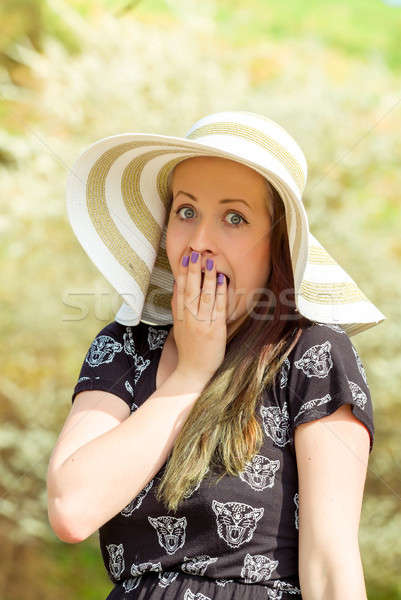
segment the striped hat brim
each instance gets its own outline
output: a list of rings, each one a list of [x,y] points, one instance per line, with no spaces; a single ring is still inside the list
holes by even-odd
[[[163,325],[173,323],[171,304],[173,278],[166,252],[166,234],[170,197],[169,176],[173,168],[181,161],[196,156],[214,156],[236,160],[254,169],[269,180],[279,193],[284,203],[294,281],[296,305],[299,313],[314,321],[341,326],[349,335],[354,335],[379,323],[386,318],[367,298],[352,279],[329,254],[310,232],[307,217],[302,200],[302,193],[305,182],[304,171],[283,146],[272,147],[272,142],[268,139],[268,150],[260,157],[255,148],[262,153],[265,140],[259,139],[253,143],[249,135],[237,136],[233,152],[229,150],[226,134],[213,130],[213,147],[210,137],[202,138],[204,132],[198,129],[197,133],[201,135],[196,139],[151,134],[125,133],[104,138],[94,143],[81,154],[68,175],[66,189],[67,211],[70,223],[77,238],[89,257],[122,298],[123,302],[114,319],[125,325],[136,325],[141,321],[153,325]]]

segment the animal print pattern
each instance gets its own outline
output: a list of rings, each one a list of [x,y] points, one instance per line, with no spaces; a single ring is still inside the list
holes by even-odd
[[[245,583],[261,583],[265,582],[271,578],[273,572],[277,567],[279,563],[277,560],[273,560],[267,556],[263,555],[252,555],[248,553],[245,555],[243,567],[241,571],[241,575],[243,578]]]
[[[162,571],[162,567],[160,562],[156,563],[148,562],[137,564],[134,563],[131,565],[130,572],[132,576],[137,577],[142,575],[145,573],[153,571],[158,572]]]
[[[297,491],[294,496],[294,502],[296,506],[295,513],[295,527],[298,531],[299,527],[299,494]]]
[[[267,590],[267,596],[266,596],[268,600],[282,600],[282,592],[279,592],[281,591],[269,588]]]
[[[294,403],[295,410],[291,414],[291,422],[292,430],[298,424],[316,419],[332,413],[341,405],[350,404],[354,416],[358,418],[370,433],[370,444],[369,453],[373,448],[374,438],[373,407],[364,367],[358,353],[347,335],[344,331],[337,332],[342,335],[331,334],[326,331],[331,328],[320,327],[324,333],[326,349],[329,356],[325,358],[333,363],[333,367],[325,378],[314,386],[306,384],[300,380],[299,390],[305,395],[309,395],[310,391],[316,387],[316,391],[330,391],[329,398],[327,394],[316,395],[308,405],[306,401],[303,405],[299,403],[300,394],[296,395]],[[312,410],[320,403],[326,402],[326,407],[320,406],[317,411]],[[301,411],[304,415],[301,419]]]
[[[212,502],[212,508],[216,516],[216,520],[217,532],[220,538],[223,539],[230,548],[237,548],[251,540],[255,532],[258,521],[262,518],[264,511],[263,507],[257,508],[241,502],[230,501],[225,503],[214,500]]]
[[[91,381],[91,378],[89,377],[84,377],[84,376],[79,378],[77,383],[80,383],[86,381]],[[96,380],[100,380],[101,379],[100,376],[97,376],[92,378],[96,383]]]
[[[184,594],[184,600],[213,600],[212,598],[199,592],[196,593],[192,592],[190,588],[187,588],[187,589]]]
[[[146,563],[142,563],[138,565],[132,563],[130,570],[131,577],[124,580],[122,584],[125,593],[128,593],[133,590],[137,588],[140,584],[142,579],[142,574],[153,571],[159,572],[162,570],[161,563],[154,564],[150,562]]]
[[[165,588],[172,584],[177,578],[181,574],[177,571],[165,571],[159,574],[159,580],[158,585],[163,588]]]
[[[184,496],[186,499],[190,497],[199,489],[201,482],[199,481],[193,488],[186,491],[184,495]]]
[[[366,373],[358,353],[354,346],[352,346],[352,347],[359,371],[361,374],[365,383],[366,385],[367,383]]]
[[[327,394],[322,398],[312,399],[302,404],[299,410],[293,419],[295,424],[301,418],[303,414],[308,413],[308,411],[317,406],[322,406],[320,405],[326,404],[332,400],[331,395]]]
[[[219,585],[225,587],[227,583],[233,582],[235,580],[231,579],[222,578],[218,578],[214,581]]]
[[[367,395],[363,391],[359,385],[353,381],[347,380],[352,394],[353,399],[356,405],[362,410],[364,410],[367,400]]]
[[[158,348],[162,349],[166,340],[168,333],[167,331],[157,330],[151,326],[149,326],[148,333],[148,343],[150,350],[154,350]]]
[[[106,549],[109,553],[109,566],[110,572],[114,579],[119,579],[121,575],[125,568],[124,553],[124,548],[122,543],[118,544],[110,544],[106,546]]]
[[[148,515],[148,521],[155,529],[157,533],[157,538],[160,545],[167,553],[171,555],[184,546],[186,535],[187,520],[186,517],[179,518],[168,516],[152,517]]]
[[[331,347],[331,343],[327,340],[322,344],[316,344],[306,350],[300,359],[294,362],[294,366],[299,369],[308,377],[313,377],[326,378],[333,365],[330,351]]]
[[[112,362],[116,354],[122,351],[123,346],[112,337],[107,335],[99,335],[92,343],[87,354],[86,361],[91,367],[97,367],[103,364]]]
[[[182,563],[181,568],[182,571],[191,574],[200,576],[205,575],[207,567],[211,564],[216,562],[218,560],[215,556],[213,558],[208,555],[202,555],[197,557],[189,558],[185,555],[183,560],[187,562]]]
[[[125,593],[127,594],[138,587],[141,581],[142,577],[140,576],[138,577],[130,577],[124,580],[122,584]]]
[[[152,478],[148,483],[139,493],[121,512],[122,516],[130,517],[134,511],[139,509],[141,505],[143,500],[146,496],[153,485],[154,480]]]
[[[301,589],[287,582],[279,580],[272,581],[273,588],[269,588],[267,594],[267,598],[274,599],[279,599],[283,598],[283,591],[287,594],[301,596]]]
[[[131,327],[127,327],[127,331],[123,335],[124,345],[124,349],[125,353],[133,359],[135,365],[134,384],[136,385],[137,381],[141,376],[143,371],[148,367],[150,363],[150,359],[145,360],[142,355],[141,355],[136,351],[135,342],[132,335]]]
[[[251,461],[247,463],[245,470],[240,473],[239,477],[253,489],[260,492],[268,488],[274,487],[275,474],[278,470],[280,466],[280,460],[272,460],[265,456],[258,454],[256,454]]]
[[[299,495],[296,456],[294,448],[294,429],[298,424],[325,416],[344,403],[351,404],[355,414],[374,435],[372,405],[364,368],[359,356],[341,326],[317,323],[305,330],[281,366],[275,388],[264,393],[256,413],[263,435],[263,444],[237,475],[226,475],[214,487],[208,468],[204,477],[186,492],[179,510],[172,514],[154,496],[161,473],[156,474],[133,499],[99,530],[106,570],[115,585],[113,599],[135,600],[147,596],[143,588],[152,585],[153,600],[159,600],[167,588],[172,597],[188,600],[224,600],[224,594],[229,593],[231,598],[243,595],[243,584],[252,585],[256,600],[260,589],[260,599],[287,600],[301,597],[298,577]],[[159,358],[168,333],[168,328],[146,327],[125,327],[114,323],[102,330],[90,347],[77,384],[77,389],[109,389],[110,382],[116,381],[116,393],[127,402],[132,413],[146,400],[144,389],[149,395],[149,365]],[[210,592],[211,581],[216,585],[216,592]],[[144,336],[140,341],[137,336],[139,329]],[[209,587],[202,589],[202,577]],[[151,452],[150,446],[143,452]]]
[[[188,491],[184,494],[184,498],[187,499],[191,497],[199,488],[201,483],[201,481],[199,481],[192,489],[186,490]],[[206,474],[210,471],[210,469],[211,468],[207,467],[205,475]]]
[[[277,589],[281,591],[284,591],[290,594],[294,594],[299,595],[301,594],[301,589],[287,582],[279,580],[275,580],[272,585]]]
[[[267,407],[263,405],[260,406],[260,413],[262,417],[262,422],[264,430],[267,436],[271,438],[274,444],[280,447],[283,447],[290,442],[290,419],[286,403],[285,401],[282,407],[272,406]]]
[[[134,395],[134,391],[131,385],[127,379],[125,382],[125,387],[132,397]]]
[[[131,327],[127,325],[126,330],[123,334],[123,342],[124,352],[128,355],[134,357],[136,354],[135,342]]]
[[[92,342],[87,353],[72,397],[73,402],[78,392],[85,390],[101,390],[108,391],[118,396],[127,403],[131,412],[138,407],[137,403],[131,401],[135,396],[135,388],[144,378],[144,374],[151,364],[151,358],[145,358],[148,346],[146,342],[145,354],[139,351],[135,341],[134,328],[129,326],[124,327],[114,322],[103,329]],[[165,338],[167,332],[163,332]]]
[[[283,363],[280,370],[280,376],[281,374],[280,383],[280,388],[284,388],[287,383],[288,379],[288,373],[290,366],[290,362],[288,358],[286,358]]]

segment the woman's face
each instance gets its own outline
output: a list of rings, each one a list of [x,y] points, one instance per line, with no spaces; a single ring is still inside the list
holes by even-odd
[[[172,272],[176,279],[183,255],[196,251],[200,253],[201,266],[205,268],[207,257],[215,261],[216,271],[228,275],[230,279],[227,298],[227,337],[238,328],[257,301],[265,286],[270,273],[270,243],[271,219],[266,199],[271,207],[272,202],[264,177],[249,167],[225,158],[204,156],[186,159],[177,165],[172,176],[172,188],[173,198],[167,227],[166,250]]]

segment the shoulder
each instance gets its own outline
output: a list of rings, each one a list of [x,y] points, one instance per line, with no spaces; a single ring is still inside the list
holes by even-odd
[[[106,346],[111,344],[120,345],[128,355],[134,356],[136,354],[148,353],[162,348],[168,335],[169,330],[169,326],[157,325],[153,326],[144,322],[140,322],[136,325],[132,326],[119,324],[117,321],[113,321],[100,330],[96,336],[94,341],[96,346],[100,344]]]
[[[360,393],[365,395],[369,393],[367,378],[364,366],[357,351],[346,332],[339,326],[314,323],[303,330],[296,344],[289,354],[287,360],[287,364],[282,366],[286,368],[286,379],[288,379],[288,390],[304,395],[307,389],[311,394],[327,392],[328,388],[342,390],[351,388],[354,395]]]
[[[96,334],[91,343],[88,351],[86,361],[90,364],[95,364],[115,362],[115,358],[120,357],[124,357],[129,360],[135,357],[139,349],[143,346],[142,341],[145,335],[144,324],[140,323],[135,326],[126,326],[121,324],[116,321],[112,321],[106,325]]]
[[[287,402],[291,426],[294,430],[298,425],[329,416],[339,409],[343,420],[349,422],[351,414],[347,405],[351,407],[353,415],[368,429],[371,439],[370,450],[372,449],[374,437],[373,406],[367,378],[363,364],[348,335],[341,327],[315,323],[304,329],[295,346],[288,356],[288,362],[283,385],[284,400]],[[332,418],[337,419],[339,414]]]
[[[356,404],[361,410],[365,409],[370,410],[371,406],[370,391],[364,366],[356,349],[352,343],[348,335],[341,327],[337,326],[314,323],[303,331],[294,347],[288,356],[286,392],[290,395],[292,404],[297,405],[302,401],[302,408],[303,412],[311,403],[315,410],[317,405],[329,404],[333,400],[339,403],[341,398],[348,398],[347,403]]]
[[[299,338],[297,345],[298,349],[313,344],[314,342],[318,343],[327,339],[328,341],[345,346],[351,345],[351,341],[345,330],[338,325],[313,322],[313,323],[304,329],[303,330]]]
[[[121,343],[127,348],[136,343],[140,343],[143,339],[147,337],[148,329],[149,326],[141,322],[134,326],[130,326],[121,324],[116,321],[112,321],[103,327],[95,336],[94,341],[101,341],[105,344],[109,343],[113,341]]]
[[[122,339],[124,334],[127,330],[126,326],[122,325],[116,321],[112,321],[106,325],[96,334],[96,338],[103,336],[110,336],[116,338]]]
[[[315,322],[304,329],[300,335],[298,340],[288,357],[296,368],[306,367],[308,363],[317,362],[326,358],[329,362],[333,360],[346,360],[350,358],[354,361],[359,359],[358,353],[346,331],[337,325],[327,324],[321,324]],[[306,375],[308,371],[306,368]]]

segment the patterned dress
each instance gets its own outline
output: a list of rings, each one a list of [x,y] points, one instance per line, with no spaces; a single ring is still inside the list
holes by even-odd
[[[355,416],[369,432],[371,453],[374,439],[373,409],[364,367],[348,335],[338,326],[313,323],[303,333],[282,366],[274,384],[264,392],[258,404],[257,416],[263,431],[263,445],[239,476],[224,476],[217,484],[210,470],[199,484],[189,491],[179,511],[170,515],[154,494],[166,464],[131,502],[99,529],[99,541],[104,564],[113,587],[106,600],[136,599],[229,600],[233,598],[243,600],[302,599],[298,571],[298,479],[293,430],[297,425],[327,416],[344,404],[349,404]],[[134,411],[155,391],[157,367],[170,326],[152,326],[141,322],[136,327],[124,326],[114,321],[102,329],[93,341],[86,355],[72,398],[84,390],[104,390],[117,395]]]

